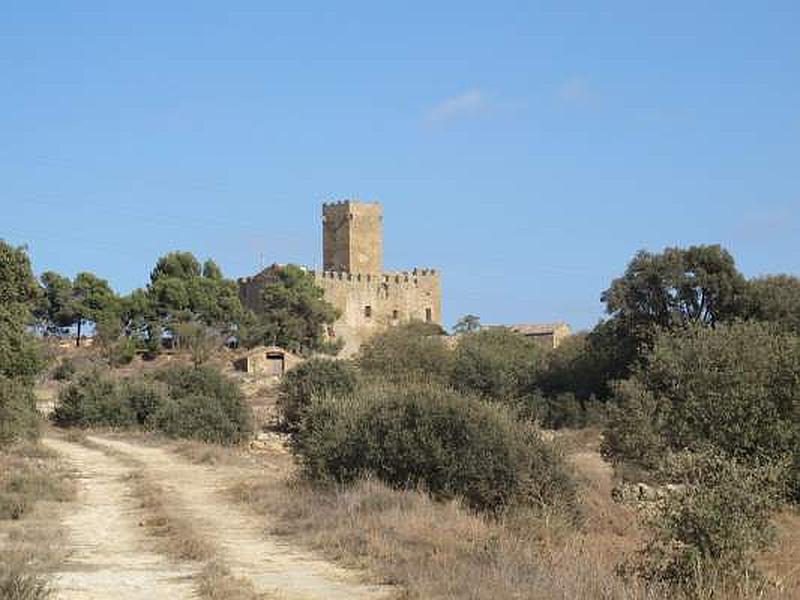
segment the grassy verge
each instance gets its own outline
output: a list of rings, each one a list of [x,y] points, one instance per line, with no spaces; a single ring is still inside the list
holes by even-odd
[[[143,471],[138,470],[131,473],[127,479],[133,494],[147,515],[142,523],[148,533],[157,543],[157,547],[160,552],[177,560],[202,561],[212,558],[215,553],[213,546],[194,531],[190,523],[181,517],[166,503],[163,488],[148,478]]]
[[[72,500],[75,494],[75,489],[70,473],[60,465],[55,454],[37,444],[30,443],[10,447],[0,451],[0,598],[11,600],[37,600],[50,597],[52,593],[48,581],[48,574],[62,557],[63,551],[58,516],[58,504]]]
[[[463,508],[458,502],[440,503],[419,492],[391,490],[376,481],[362,481],[346,489],[319,490],[301,482],[286,483],[249,481],[238,484],[231,492],[236,499],[269,518],[274,533],[287,535],[339,562],[376,573],[383,582],[403,586],[409,598],[466,598],[476,600],[504,598],[536,599],[567,598],[645,598],[638,591],[627,589],[615,575],[607,557],[598,553],[589,539],[558,514],[514,513],[500,521],[485,519]]]

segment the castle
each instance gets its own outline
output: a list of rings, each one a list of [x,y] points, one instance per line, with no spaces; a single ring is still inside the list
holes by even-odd
[[[440,273],[433,269],[415,269],[411,271],[383,272],[383,217],[381,204],[347,200],[323,204],[323,271],[314,272],[316,284],[324,290],[325,299],[340,311],[341,316],[328,330],[328,338],[344,340],[343,356],[351,355],[371,336],[392,326],[417,320],[442,325]],[[254,276],[239,280],[240,296],[244,305],[256,310],[266,277],[266,270]]]

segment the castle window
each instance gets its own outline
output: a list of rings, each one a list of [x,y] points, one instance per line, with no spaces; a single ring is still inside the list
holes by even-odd
[[[366,305],[364,309],[364,314],[365,318],[371,318],[372,314],[372,309],[370,305]]]
[[[399,318],[399,312],[396,308],[392,313],[392,319],[394,320],[398,320]]]
[[[426,319],[425,317],[426,322],[431,322],[432,320],[432,309],[430,308],[426,308]]]

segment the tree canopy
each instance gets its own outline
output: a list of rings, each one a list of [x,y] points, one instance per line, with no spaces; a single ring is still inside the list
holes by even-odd
[[[160,257],[151,273],[150,283],[145,290],[136,290],[123,300],[121,311],[127,332],[150,341],[155,351],[163,331],[168,331],[175,337],[183,326],[190,323],[196,323],[217,332],[222,337],[238,331],[247,314],[240,301],[236,282],[225,278],[221,269],[211,258],[202,265],[190,252],[172,252]]]
[[[728,251],[717,245],[704,246],[693,246],[687,249],[668,248],[658,255],[640,250],[629,264],[624,275],[614,280],[601,297],[611,315],[628,323],[630,327],[649,327],[653,325],[668,328],[693,322],[709,324],[731,319],[741,314],[746,291],[746,281],[737,269],[733,258]]]
[[[32,272],[29,259],[24,248],[15,248],[0,239],[0,377],[30,379],[44,366],[37,345],[26,329],[32,318],[31,312],[37,303],[40,292]]]
[[[480,317],[472,314],[467,314],[459,319],[457,323],[453,327],[453,332],[457,334],[470,333],[475,332],[481,329]]]
[[[339,312],[328,302],[324,299],[324,291],[316,283],[312,274],[297,265],[273,265],[266,271],[266,281],[261,294],[261,302],[256,314],[256,322],[250,334],[249,343],[277,344],[297,352],[302,352],[326,349],[325,326],[334,322],[339,316]]]
[[[754,279],[749,282],[747,304],[747,316],[758,320],[776,323],[780,328],[800,334],[800,278],[787,275],[773,275]]]

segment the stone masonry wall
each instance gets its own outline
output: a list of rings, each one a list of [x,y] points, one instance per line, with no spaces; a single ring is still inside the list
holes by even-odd
[[[325,299],[341,311],[342,316],[333,326],[333,338],[346,340],[342,355],[349,356],[356,352],[362,343],[376,333],[397,325],[414,321],[426,321],[441,325],[442,321],[441,306],[441,285],[440,276],[435,270],[415,270],[410,272],[384,273],[380,275],[372,275],[325,271],[315,273],[316,283],[325,291]]]
[[[381,274],[383,270],[383,223],[382,208],[379,203],[367,203],[350,201],[323,204],[323,262],[325,271],[341,271],[353,273]]]

